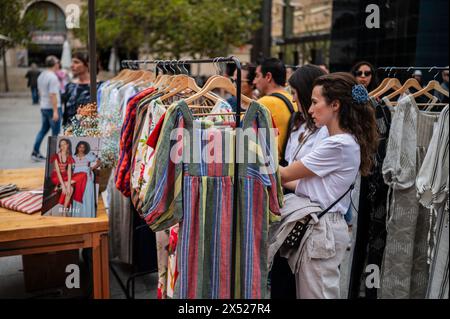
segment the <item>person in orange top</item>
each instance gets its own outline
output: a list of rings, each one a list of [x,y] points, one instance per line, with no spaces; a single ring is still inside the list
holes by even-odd
[[[286,90],[284,86],[286,82],[286,69],[284,63],[278,59],[274,58],[267,58],[256,68],[256,76],[254,80],[254,84],[262,96],[258,101],[261,104],[268,108],[271,113],[276,126],[278,129],[278,147],[280,162],[281,164],[284,157],[284,153],[291,117],[294,112],[298,112],[298,107],[293,101],[292,97]]]

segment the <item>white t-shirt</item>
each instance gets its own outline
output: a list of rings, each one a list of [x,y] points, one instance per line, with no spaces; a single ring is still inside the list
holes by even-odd
[[[354,183],[360,167],[360,147],[352,135],[346,133],[330,136],[324,139],[312,152],[301,158],[303,165],[317,175],[317,176],[300,179],[296,188],[296,194],[306,196],[321,205],[322,209],[326,209],[335,201],[346,192],[352,183]],[[339,212],[345,216],[350,204],[350,192],[338,203],[329,212]]]
[[[48,70],[44,70],[39,76],[37,80],[38,84],[38,88],[40,99],[40,109],[52,109],[53,107],[50,98],[50,94],[54,93],[57,97],[57,105],[58,109],[61,105],[60,88],[60,83],[55,73]]]
[[[320,144],[322,140],[329,136],[327,127],[325,126],[317,130],[308,137],[299,150],[298,151],[299,143],[299,135],[305,132],[305,136],[309,135],[309,130],[307,130],[306,125],[303,123],[297,131],[292,132],[287,143],[285,153],[285,159],[290,166],[295,160],[299,160],[303,157],[308,154]]]

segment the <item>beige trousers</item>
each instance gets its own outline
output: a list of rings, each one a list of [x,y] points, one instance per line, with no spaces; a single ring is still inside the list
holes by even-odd
[[[320,219],[319,223],[315,224],[311,234],[306,240],[303,255],[299,272],[296,275],[296,293],[298,299],[340,299],[340,273],[339,266],[344,259],[345,251],[350,239],[347,225],[342,214],[338,213],[328,213]]]

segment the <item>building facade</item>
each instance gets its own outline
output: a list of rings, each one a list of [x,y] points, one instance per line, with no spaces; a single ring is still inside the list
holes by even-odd
[[[332,36],[330,54],[331,59],[330,66],[332,71],[348,71],[355,62],[366,59],[377,67],[396,66],[408,67],[413,66],[448,66],[449,49],[448,44],[449,31],[448,27],[449,11],[449,2],[445,0],[382,0],[378,1],[366,0],[347,0],[343,1],[334,1],[333,8]],[[379,28],[368,28],[366,23],[369,13],[367,7],[371,4],[376,4],[379,9]],[[424,81],[435,75],[424,73]],[[397,76],[407,77],[411,74],[397,74]],[[379,75],[383,78],[385,74],[381,71]]]
[[[278,57],[288,64],[299,65],[307,63],[322,64],[328,64],[329,60],[329,51],[333,1],[331,0],[273,0],[272,5],[271,35],[272,41],[271,55]]]
[[[22,14],[24,15],[31,10],[41,11],[46,18],[44,30],[33,30],[31,36],[32,39],[31,44],[26,47],[18,47],[8,50],[7,55],[7,64],[11,67],[25,67],[34,62],[42,66],[46,56],[53,55],[61,58],[63,43],[67,39],[72,49],[76,49],[84,47],[80,40],[75,38],[73,31],[79,24],[79,18],[81,14],[82,6],[85,1],[81,0],[36,0],[29,2],[23,10]]]

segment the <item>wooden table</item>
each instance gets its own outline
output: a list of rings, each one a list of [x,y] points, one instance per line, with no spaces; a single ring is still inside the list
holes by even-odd
[[[103,201],[99,199],[97,218],[81,218],[41,216],[40,212],[30,215],[0,208],[0,257],[6,256],[34,254],[88,248],[93,248],[93,257],[94,299],[109,298],[109,278],[108,235],[109,224]],[[13,183],[22,188],[35,189],[42,187],[44,179],[44,169],[38,168],[26,169],[0,170],[0,185]]]

